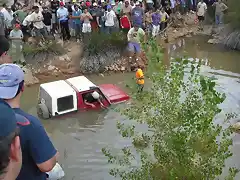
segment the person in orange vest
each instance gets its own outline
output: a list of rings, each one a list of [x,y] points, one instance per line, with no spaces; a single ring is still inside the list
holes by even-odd
[[[140,66],[139,66],[136,72],[136,81],[138,88],[138,92],[142,92],[144,87],[144,74]]]

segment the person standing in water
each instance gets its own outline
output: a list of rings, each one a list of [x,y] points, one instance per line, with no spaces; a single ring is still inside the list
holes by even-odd
[[[136,76],[137,90],[138,92],[142,92],[144,87],[144,82],[145,84],[144,79],[144,74],[141,68],[141,66],[139,66],[136,72]]]

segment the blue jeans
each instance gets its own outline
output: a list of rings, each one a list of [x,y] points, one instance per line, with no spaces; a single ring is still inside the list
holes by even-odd
[[[139,43],[133,42],[129,42],[128,45],[128,50],[133,53],[140,53],[141,51],[141,47]]]
[[[222,23],[221,20],[221,15],[215,15],[215,21],[216,25],[218,25]]]
[[[112,34],[114,32],[114,28],[116,27],[112,26],[105,26],[105,30],[106,34]]]

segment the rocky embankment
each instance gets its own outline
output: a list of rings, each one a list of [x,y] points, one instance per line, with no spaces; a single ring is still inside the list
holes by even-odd
[[[227,48],[235,50],[240,50],[240,31],[238,30],[234,30],[229,26],[231,25],[225,24],[221,24],[223,25],[213,26],[209,27],[210,31],[206,34],[212,37],[208,40],[208,43],[213,44],[219,44],[224,46]]]
[[[36,58],[30,58],[30,60],[25,59],[28,65],[24,68],[26,76],[26,84],[30,85],[55,79],[66,78],[79,74],[96,73],[94,74],[109,72],[121,72],[132,71],[136,69],[139,65],[144,68],[147,64],[147,60],[145,55],[143,52],[137,62],[135,58],[129,59],[126,55],[125,49],[113,48],[108,48],[101,53],[97,55],[91,55],[93,56],[86,55],[86,50],[83,50],[83,45],[75,42],[71,42],[63,45],[66,50],[66,54],[59,56],[43,56]],[[196,17],[194,13],[190,13],[185,16],[178,14],[172,17],[170,25],[166,30],[167,40],[170,41],[174,41],[174,40],[185,36],[190,37],[197,34],[198,30],[195,20]],[[161,33],[160,38],[162,39]],[[61,42],[58,44],[62,44]]]

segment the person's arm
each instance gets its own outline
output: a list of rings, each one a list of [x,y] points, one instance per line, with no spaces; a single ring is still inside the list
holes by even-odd
[[[147,37],[144,30],[142,28],[140,31],[140,35],[141,34],[145,44],[146,41],[147,43]]]
[[[9,39],[12,40],[14,39],[13,34],[12,30],[11,32],[10,30]]]
[[[97,16],[96,19],[98,26],[101,27],[100,23],[99,22],[99,16]]]
[[[20,37],[21,41],[23,38],[23,34],[21,30],[20,29],[21,32]]]
[[[82,13],[80,16],[80,20],[83,21],[84,21],[84,15]]]
[[[127,38],[130,43],[132,35],[132,30],[131,28],[128,32],[127,37]]]
[[[97,107],[93,104],[86,101],[88,100],[84,100],[84,103],[87,105],[92,106],[90,107],[94,108]]]
[[[59,10],[57,10],[57,18],[60,18]]]
[[[29,135],[28,134],[29,139],[28,144],[29,142],[29,152],[40,171],[44,172],[48,172],[52,170],[56,164],[59,154],[56,149],[55,149],[46,132],[43,126],[38,118],[32,117],[34,121],[31,121],[31,124],[28,131]]]
[[[198,2],[197,7],[197,13],[200,7],[200,4]]]
[[[102,108],[106,109],[107,108],[102,102],[99,98],[98,101],[100,103],[101,107]]]
[[[69,12],[66,8],[66,17],[70,16],[69,15]]]
[[[93,18],[91,14],[89,13],[88,12],[88,16],[91,21]]]
[[[228,6],[224,3],[222,3],[222,12],[223,12],[228,9]]]
[[[169,17],[169,16],[167,12],[165,12],[166,18],[168,21]]]

